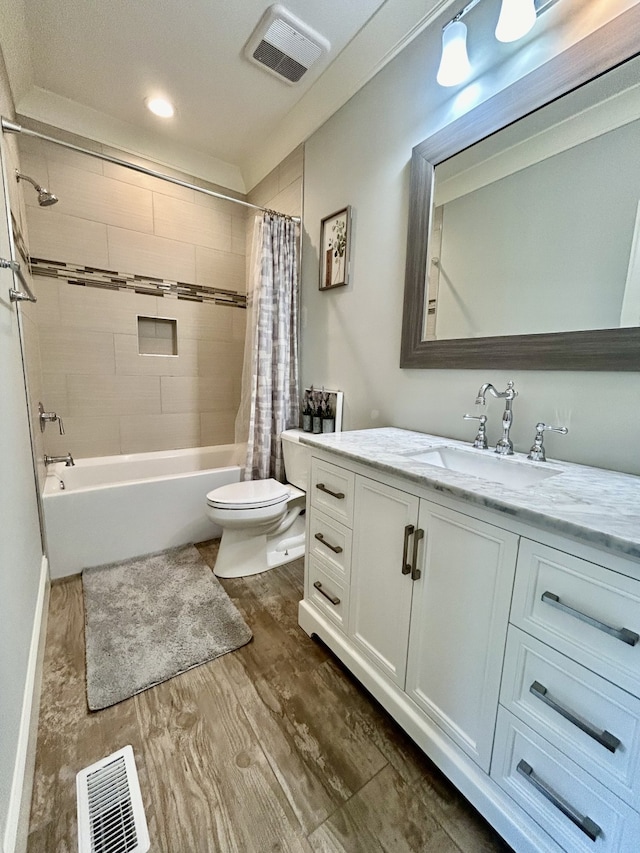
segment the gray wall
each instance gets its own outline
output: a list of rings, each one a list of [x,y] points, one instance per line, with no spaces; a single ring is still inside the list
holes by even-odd
[[[16,307],[8,301],[8,291],[12,284],[12,273],[3,269],[0,273],[0,393],[1,408],[0,451],[2,466],[0,494],[0,835],[7,851],[12,850],[12,840],[5,837],[12,783],[18,755],[18,742],[27,676],[30,646],[36,612],[42,556],[34,475],[32,464]],[[3,59],[0,53],[0,110],[3,116],[11,116],[13,111]],[[2,139],[2,148],[5,159],[5,172],[10,175],[18,164],[16,147],[13,141]],[[0,201],[0,256],[7,258],[9,253],[8,227],[3,205]]]
[[[399,362],[407,222],[410,149],[463,110],[459,93],[438,88],[434,81],[439,53],[439,33],[436,28],[422,34],[307,141],[305,151],[302,330],[302,383],[341,388],[345,393],[345,429],[392,425],[462,439],[472,439],[473,425],[462,421],[462,414],[473,410],[476,392],[481,382],[490,381],[500,388],[513,378],[520,395],[515,402],[512,436],[517,450],[524,451],[531,445],[536,421],[568,425],[571,433],[567,437],[552,436],[546,441],[548,456],[640,474],[639,429],[640,373],[617,373],[513,371],[506,362],[503,370],[400,370]],[[340,289],[318,292],[318,252],[320,219],[347,204],[353,205],[352,283]],[[577,0],[566,0],[563,8],[571,20],[571,27],[559,27],[546,42],[539,38],[534,50],[537,64],[589,32],[595,21]],[[484,78],[484,98],[514,78],[514,67],[506,63]],[[488,405],[490,442],[499,438],[501,403],[492,399]],[[522,60],[520,73],[528,70]]]

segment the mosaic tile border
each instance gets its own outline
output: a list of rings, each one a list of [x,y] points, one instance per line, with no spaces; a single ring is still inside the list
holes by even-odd
[[[44,276],[66,280],[69,284],[103,289],[124,291],[129,290],[139,294],[163,297],[167,296],[187,301],[219,304],[246,309],[246,295],[236,291],[184,282],[173,281],[152,277],[126,273],[38,258],[31,258],[31,271],[33,276]]]

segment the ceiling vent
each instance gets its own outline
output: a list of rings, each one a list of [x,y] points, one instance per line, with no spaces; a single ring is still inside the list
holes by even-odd
[[[245,48],[245,55],[250,60],[289,84],[297,83],[311,66],[324,54],[328,52],[330,45],[328,41],[289,12],[278,3],[268,8]]]

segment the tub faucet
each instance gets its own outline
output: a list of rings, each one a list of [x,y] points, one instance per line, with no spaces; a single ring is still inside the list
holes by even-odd
[[[56,412],[48,412],[44,410],[43,404],[39,401],[38,406],[40,428],[41,432],[44,432],[47,423],[52,422],[58,422],[60,435],[64,435],[65,433],[63,422],[61,417],[58,416]]]
[[[52,456],[44,455],[44,462],[45,466],[57,463],[64,462],[66,467],[76,466],[74,460],[70,452],[63,456]]]
[[[479,390],[476,399],[476,405],[486,405],[486,393],[488,392],[496,398],[505,399],[505,410],[502,417],[503,434],[497,443],[495,448],[495,452],[501,455],[513,455],[513,444],[510,438],[510,429],[513,421],[512,406],[513,399],[517,396],[518,392],[514,388],[514,382],[510,380],[507,384],[506,390],[499,393],[491,383],[484,383]]]

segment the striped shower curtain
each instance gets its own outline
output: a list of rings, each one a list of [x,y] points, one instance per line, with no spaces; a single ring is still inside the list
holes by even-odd
[[[270,478],[284,481],[284,471],[280,433],[285,429],[299,426],[298,393],[298,272],[296,224],[287,217],[266,212],[255,217],[248,284],[247,319],[241,401],[236,423],[236,442],[248,441],[244,480]]]

